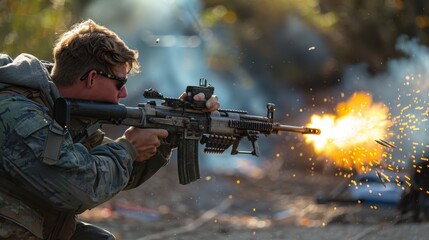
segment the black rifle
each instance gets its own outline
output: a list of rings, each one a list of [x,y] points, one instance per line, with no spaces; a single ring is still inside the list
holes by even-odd
[[[198,160],[198,146],[199,142],[204,145],[204,153],[222,153],[232,145],[231,154],[250,154],[260,156],[257,141],[259,134],[267,135],[284,131],[306,134],[321,134],[319,129],[298,126],[284,125],[274,121],[275,104],[267,103],[267,116],[248,115],[247,111],[219,109],[211,113],[204,111],[206,101],[194,101],[193,96],[201,92],[205,94],[207,101],[213,94],[215,88],[200,80],[200,86],[188,86],[186,90],[187,97],[183,99],[165,97],[157,91],[150,89],[145,90],[143,97],[150,99],[159,99],[163,102],[159,105],[153,100],[146,103],[141,103],[136,107],[129,107],[119,104],[113,104],[65,98],[58,98],[55,103],[54,110],[54,116],[57,122],[65,127],[69,125],[71,116],[90,119],[100,124],[110,124],[132,126],[144,128],[166,129],[169,133],[166,143],[173,147],[178,149],[178,172],[180,184],[187,184],[200,178]],[[253,151],[243,151],[237,150],[242,137],[247,137],[253,146]]]

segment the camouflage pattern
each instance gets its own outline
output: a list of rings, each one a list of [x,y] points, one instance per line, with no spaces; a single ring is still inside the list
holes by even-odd
[[[86,148],[83,144],[74,142],[70,133],[67,129],[63,129],[51,118],[50,107],[39,104],[23,96],[0,96],[0,177],[6,177],[23,186],[29,191],[41,197],[58,210],[73,212],[77,214],[94,207],[110,199],[122,190],[137,187],[167,163],[167,154],[158,154],[144,163],[133,163],[136,153],[134,147],[126,140],[120,139],[96,146],[90,149]],[[18,56],[14,61],[4,54],[0,54],[0,91],[13,83],[22,86],[28,85],[35,89],[39,89],[49,96],[51,103],[58,94],[58,90],[52,86],[46,70],[40,61],[29,55]],[[30,221],[37,223],[39,216],[19,200],[0,205],[1,208],[12,212],[21,209],[21,213],[24,217],[19,224],[15,224],[16,220],[10,221],[7,215],[0,212],[0,237],[16,235],[18,239],[31,239],[27,237],[20,238],[26,232],[23,228],[29,230],[35,236],[40,235],[31,226],[22,223]],[[51,148],[58,148],[58,154],[50,154],[50,158],[45,157],[46,153],[45,149],[55,153]],[[54,136],[55,142],[47,140],[48,136]],[[0,198],[4,199],[6,195],[0,192]]]
[[[56,163],[46,164],[41,160],[46,138],[53,125],[53,121],[44,107],[36,104],[23,97],[0,97],[0,143],[2,154],[0,174],[12,177],[29,186],[59,209],[70,210],[78,213],[98,205],[108,200],[124,188],[128,181],[132,168],[132,157],[123,146],[114,142],[98,146],[89,151],[81,143],[74,144],[67,130],[63,132],[63,140],[61,146],[61,150]]]
[[[15,223],[4,218],[0,218],[0,239],[18,240],[22,240],[24,239],[29,240],[33,240],[42,239],[37,237],[25,228],[21,227]]]
[[[2,192],[0,192],[0,214],[3,218],[0,217],[0,238],[3,239],[5,238],[10,239],[31,239],[32,236],[35,240],[35,235],[39,238],[43,238],[42,226],[43,228],[43,218],[39,214],[29,207],[20,201],[16,201],[16,199],[10,197]],[[19,225],[17,226],[14,222],[19,222]],[[15,229],[14,231],[10,231],[10,229]],[[9,206],[15,206],[12,208]]]

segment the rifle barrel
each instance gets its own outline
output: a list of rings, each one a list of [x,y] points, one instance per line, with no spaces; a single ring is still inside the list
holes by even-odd
[[[312,128],[301,126],[295,126],[279,124],[273,126],[273,130],[274,132],[283,131],[295,132],[305,134],[315,134],[319,135],[321,132],[321,130],[317,128]]]

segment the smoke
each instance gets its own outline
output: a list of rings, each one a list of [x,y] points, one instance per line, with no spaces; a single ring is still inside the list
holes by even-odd
[[[93,2],[86,12],[87,17],[91,18],[117,32],[130,47],[139,49],[142,69],[142,73],[132,77],[128,83],[129,98],[122,103],[132,106],[139,102],[147,101],[141,97],[144,89],[151,87],[160,91],[167,97],[177,97],[189,85],[197,85],[199,78],[206,78],[214,87],[223,107],[248,110],[250,114],[265,115],[265,103],[273,101],[277,103],[292,103],[293,109],[300,109],[304,103],[295,101],[301,97],[296,93],[287,89],[268,89],[266,82],[250,77],[246,71],[238,66],[234,74],[225,79],[207,67],[205,60],[207,43],[219,42],[226,43],[225,39],[217,39],[215,33],[203,28],[197,20],[202,8],[201,2],[194,0],[168,0],[152,1],[130,0],[123,1],[102,0]],[[411,158],[420,158],[426,150],[427,135],[426,131],[428,95],[425,90],[429,82],[429,50],[416,39],[410,39],[404,36],[397,41],[397,50],[404,53],[405,57],[387,62],[387,72],[373,75],[368,72],[365,64],[351,66],[344,73],[341,86],[338,90],[350,95],[357,91],[366,91],[372,93],[375,102],[383,102],[390,110],[391,118],[396,123],[390,128],[391,133],[385,140],[393,141],[397,146],[386,159],[407,164]],[[220,165],[230,168],[234,158],[225,153],[222,157],[206,155],[200,157],[208,162],[216,162]],[[322,46],[318,50],[325,50]]]
[[[127,83],[128,97],[120,102],[126,105],[131,106],[148,101],[142,95],[145,89],[152,88],[159,91],[166,97],[177,97],[185,90],[187,85],[198,85],[200,77],[207,79],[209,84],[215,87],[215,93],[219,98],[222,108],[246,110],[249,114],[266,115],[266,104],[273,100],[267,91],[266,83],[263,88],[257,84],[257,80],[251,77],[244,69],[239,66],[228,77],[222,76],[209,68],[206,61],[207,45],[216,43],[225,45],[225,40],[218,36],[209,29],[205,29],[199,22],[199,16],[202,9],[202,2],[197,0],[164,0],[156,1],[134,0],[119,1],[109,0],[99,0],[93,2],[86,11],[86,15],[100,24],[107,26],[114,31],[126,42],[128,46],[139,51],[139,59],[142,72],[131,77]],[[229,148],[222,156],[200,153],[200,167],[215,171],[238,171],[245,161],[248,166],[258,165],[259,160],[255,157],[250,158],[244,157],[231,156]],[[112,137],[122,133],[122,127],[118,130],[111,126],[105,126],[104,130]]]
[[[166,97],[177,97],[185,90],[187,85],[198,85],[200,78],[207,79],[209,84],[215,87],[215,93],[219,98],[224,108],[236,108],[249,111],[254,114],[265,114],[265,106],[269,99],[269,93],[263,91],[266,87],[260,88],[257,79],[252,78],[244,69],[238,66],[234,73],[229,77],[222,76],[209,68],[206,59],[208,45],[229,43],[201,24],[199,18],[203,6],[201,1],[195,0],[162,0],[158,1],[136,0],[117,1],[111,0],[99,0],[93,2],[86,11],[86,15],[99,23],[107,26],[118,34],[130,47],[139,51],[140,55],[139,59],[142,71],[141,73],[130,77],[127,87],[129,96],[121,102],[127,105],[135,105],[140,102],[147,101],[142,96],[144,89],[151,88],[158,90]]]
[[[403,58],[393,59],[387,62],[387,71],[376,75],[372,75],[367,71],[365,63],[350,67],[344,74],[343,83],[344,91],[350,93],[357,91],[366,91],[372,93],[374,100],[385,103],[390,109],[390,118],[394,121],[394,125],[390,129],[390,135],[385,137],[394,142],[398,147],[391,154],[387,155],[385,160],[394,162],[407,166],[415,161],[418,163],[425,154],[429,141],[429,137],[427,133],[428,107],[429,95],[427,91],[429,84],[429,49],[423,45],[415,38],[411,39],[403,35],[397,40],[396,49],[405,55]]]

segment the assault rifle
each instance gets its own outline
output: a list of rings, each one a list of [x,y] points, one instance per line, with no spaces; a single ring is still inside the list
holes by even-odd
[[[169,133],[166,143],[178,150],[177,154],[179,183],[184,185],[192,182],[200,178],[198,159],[198,143],[204,144],[204,153],[222,153],[227,149],[232,146],[231,154],[250,154],[259,156],[259,148],[257,142],[259,134],[267,135],[284,131],[306,134],[321,134],[319,129],[298,126],[284,125],[274,121],[275,104],[267,103],[267,116],[249,115],[246,111],[221,109],[210,113],[204,111],[205,101],[194,101],[193,96],[201,92],[205,94],[207,101],[214,94],[214,86],[207,85],[207,81],[200,80],[199,86],[189,86],[185,89],[188,96],[184,99],[164,97],[161,93],[152,89],[146,89],[143,96],[148,99],[157,99],[162,101],[159,106],[154,100],[139,104],[135,107],[130,107],[119,104],[113,104],[65,98],[58,98],[55,103],[54,110],[55,119],[63,126],[69,126],[71,116],[87,118],[94,120],[101,124],[109,124],[133,126],[141,128],[151,128],[166,129]],[[253,150],[249,151],[238,150],[239,143],[244,136],[251,142]]]

